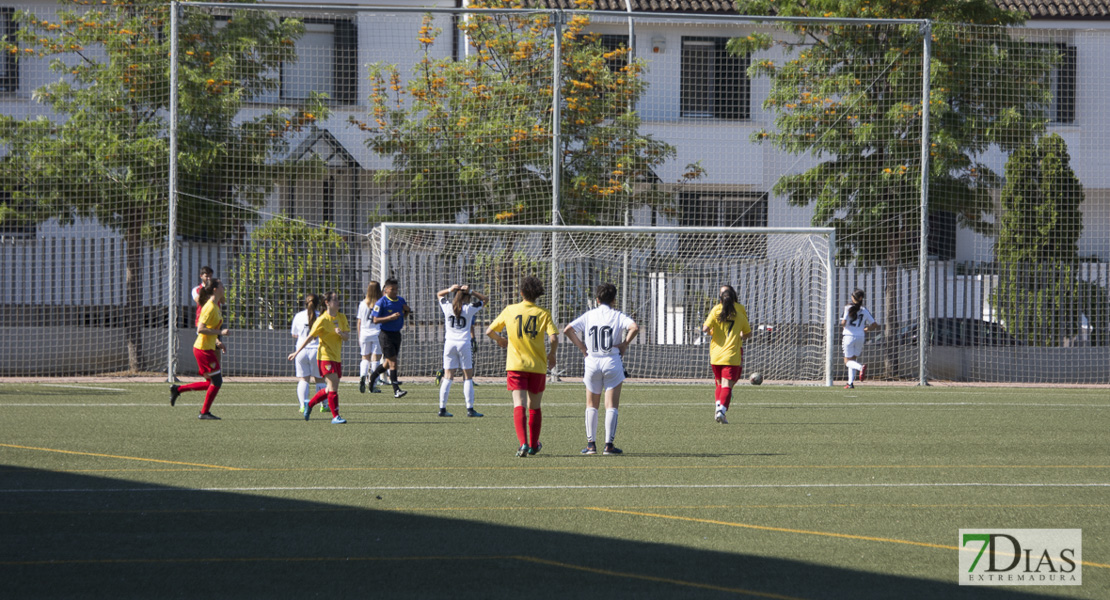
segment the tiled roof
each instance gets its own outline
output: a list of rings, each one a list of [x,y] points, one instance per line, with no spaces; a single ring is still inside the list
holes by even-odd
[[[997,5],[1003,8],[1025,12],[1033,19],[1049,19],[1106,20],[1110,19],[1110,0],[994,0]],[[730,0],[630,0],[632,11],[641,12],[717,14],[737,14],[735,4]],[[532,4],[538,7],[572,9],[576,7],[574,0],[533,0]],[[625,0],[595,0],[596,10],[626,11]]]

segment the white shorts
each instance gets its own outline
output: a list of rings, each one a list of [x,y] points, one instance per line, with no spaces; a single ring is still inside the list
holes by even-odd
[[[585,370],[583,380],[588,391],[594,394],[600,394],[621,384],[625,380],[623,362],[619,356],[597,357],[586,356],[585,361]]]
[[[317,361],[317,348],[306,348],[299,353],[295,359],[296,378],[308,377],[322,378]]]
[[[360,334],[359,340],[361,356],[381,355],[382,351],[377,334]]]
[[[856,357],[861,356],[864,346],[864,337],[858,337],[844,336],[842,339],[842,345],[845,358]]]
[[[473,356],[471,348],[471,340],[463,342],[451,341],[445,343],[443,357],[445,370],[461,368],[465,370],[469,370],[473,368]]]

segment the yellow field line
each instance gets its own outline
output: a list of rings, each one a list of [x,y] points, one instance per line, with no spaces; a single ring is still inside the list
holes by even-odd
[[[780,600],[802,600],[794,597],[739,588],[733,588],[654,576],[644,575],[599,569],[525,556],[516,556],[512,558],[523,561],[602,575],[677,585],[687,587],[732,593],[756,597]]]
[[[963,551],[959,546],[952,546],[948,545],[880,537],[796,529],[757,525],[680,516],[641,512],[598,507],[583,507],[587,510],[609,513],[620,514],[717,525],[783,533],[792,533],[846,539],[900,544],[939,549]],[[1103,568],[1110,568],[1110,564],[1094,563],[1081,560],[1082,565]]]
[[[197,467],[205,467],[211,469],[231,470],[238,471],[243,469],[218,465],[213,465],[198,463],[194,463],[156,459],[96,453],[47,448],[34,447],[0,443],[0,447],[56,453],[129,460],[166,464],[170,464]],[[57,472],[65,472],[63,469]]]

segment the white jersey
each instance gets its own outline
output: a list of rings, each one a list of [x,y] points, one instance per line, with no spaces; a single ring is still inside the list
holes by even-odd
[[[369,336],[377,336],[380,332],[380,324],[374,324],[371,314],[373,310],[373,305],[368,306],[364,299],[363,301],[359,302],[357,318],[360,322],[360,329],[359,333],[360,339]]]
[[[300,312],[294,317],[291,327],[291,334],[298,338],[293,349],[296,350],[307,339],[310,330],[310,326],[307,309]],[[319,344],[318,338],[312,338],[305,348],[308,350],[316,349]]]
[[[861,306],[854,320],[850,319],[849,312],[851,305],[846,305],[843,310],[842,319],[844,323],[843,330],[843,337],[862,338],[865,336],[864,328],[876,322],[867,308]]]
[[[470,327],[473,323],[474,317],[484,305],[481,301],[466,304],[462,307],[461,314],[456,317],[454,313],[453,303],[449,298],[450,294],[440,298],[440,307],[445,316],[445,342],[468,342],[472,340]]]
[[[598,358],[603,357],[620,356],[616,346],[624,340],[625,332],[633,325],[633,320],[623,313],[603,304],[583,314],[569,324],[588,348],[588,357]]]

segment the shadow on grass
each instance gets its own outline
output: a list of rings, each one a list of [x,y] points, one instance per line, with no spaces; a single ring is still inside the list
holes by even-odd
[[[731,554],[667,544],[632,541],[282,498],[246,493],[213,492],[152,486],[116,479],[19,468],[4,469],[0,491],[0,587],[5,598],[298,598],[302,597],[419,598],[715,598],[752,597],[799,598],[1045,599],[1021,591],[960,587],[952,583],[877,574],[745,553],[739,548]],[[381,501],[372,491],[366,493],[369,504]]]

